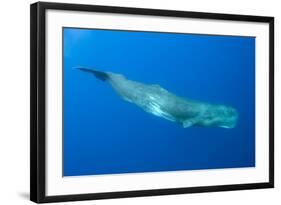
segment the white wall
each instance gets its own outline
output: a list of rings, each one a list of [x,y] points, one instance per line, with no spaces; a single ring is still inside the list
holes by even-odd
[[[13,0],[9,1],[1,1],[0,12],[0,24],[1,22],[0,33],[0,167],[0,204],[32,204],[28,201],[29,187],[29,4],[35,1]],[[205,0],[136,0],[132,1],[128,0],[98,0],[92,1],[88,0],[84,0],[83,3],[107,5],[168,9],[211,12],[275,16],[276,20],[275,27],[275,47],[276,51],[275,76],[276,81],[275,86],[276,90],[275,95],[276,99],[275,103],[276,107],[276,132],[275,136],[276,142],[275,146],[276,150],[275,154],[276,158],[276,189],[270,189],[228,192],[195,194],[182,195],[172,196],[150,197],[107,200],[103,200],[95,202],[72,202],[68,204],[120,204],[124,205],[129,204],[193,204],[191,205],[204,204],[229,205],[236,204],[278,204],[278,199],[281,200],[280,176],[280,169],[279,156],[281,153],[280,142],[281,122],[281,112],[280,108],[281,100],[281,92],[278,91],[281,86],[281,73],[278,68],[280,65],[280,61],[277,57],[280,52],[280,42],[281,26],[280,22],[281,16],[279,1],[275,0]],[[64,2],[79,3],[79,1],[61,1]]]

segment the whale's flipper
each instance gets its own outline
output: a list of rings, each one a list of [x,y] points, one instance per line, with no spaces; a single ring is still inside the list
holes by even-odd
[[[182,124],[183,127],[186,128],[193,126],[195,124],[193,122],[189,120],[185,120]]]
[[[82,71],[91,73],[91,74],[95,75],[95,77],[103,81],[105,81],[109,79],[109,75],[105,72],[99,71],[93,69],[81,67],[76,67],[76,69],[78,69]]]

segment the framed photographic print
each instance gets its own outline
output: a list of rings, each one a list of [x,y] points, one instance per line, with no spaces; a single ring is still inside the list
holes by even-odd
[[[38,203],[50,202],[115,198],[235,190],[270,188],[274,186],[274,17],[222,14],[150,9],[39,2],[31,5],[31,196],[31,200]]]

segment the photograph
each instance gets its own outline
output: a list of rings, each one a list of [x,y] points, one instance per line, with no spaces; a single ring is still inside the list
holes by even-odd
[[[255,167],[255,36],[248,36],[209,35],[205,34],[156,32],[121,30],[109,30],[89,28],[73,28],[63,27],[63,176],[95,175],[190,170]]]

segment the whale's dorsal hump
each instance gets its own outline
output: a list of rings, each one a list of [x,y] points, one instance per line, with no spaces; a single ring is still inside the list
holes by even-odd
[[[150,85],[153,89],[161,91],[165,91],[168,92],[168,91],[159,85],[157,84],[152,84]]]
[[[160,88],[162,87],[157,84],[151,84],[151,86],[156,88]]]

